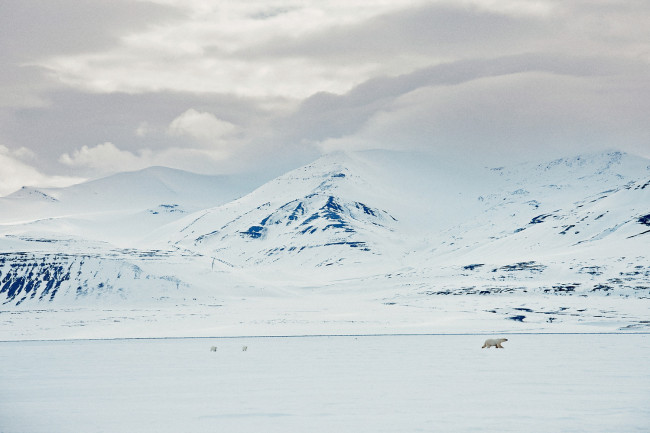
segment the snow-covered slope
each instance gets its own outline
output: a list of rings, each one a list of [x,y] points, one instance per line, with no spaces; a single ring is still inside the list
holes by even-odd
[[[326,288],[339,287],[365,291],[391,287],[404,299],[447,293],[539,293],[650,296],[650,270],[647,247],[650,236],[650,160],[617,152],[609,152],[513,166],[487,167],[462,161],[442,160],[431,154],[382,151],[330,154],[273,180],[243,196],[252,186],[243,179],[205,177],[161,168],[120,175],[63,189],[25,189],[0,200],[0,245],[4,259],[0,266],[0,294],[4,303],[48,302],[67,292],[69,300],[102,294],[157,299],[156,284],[173,289],[172,297],[191,297],[199,293],[237,294],[243,287],[282,290],[304,287]],[[56,296],[50,287],[56,265],[65,268]]]
[[[467,269],[491,286],[501,280],[531,280],[526,271],[516,272],[517,264],[525,262],[537,272],[532,280],[568,287],[573,281],[596,276],[587,270],[597,266],[606,276],[593,284],[609,285],[619,274],[632,272],[631,267],[645,275],[646,233],[650,210],[650,161],[616,152],[583,156],[512,167],[481,167],[450,164],[430,156],[387,152],[363,152],[354,154],[333,154],[278,178],[239,200],[190,215],[156,234],[162,239],[168,238],[174,246],[208,256],[221,263],[253,272],[290,274],[295,278],[323,278],[330,281],[341,278],[384,278],[388,270],[423,281],[443,275],[459,287],[466,286]],[[470,277],[471,287],[479,284]],[[489,268],[489,275],[479,273]]]
[[[374,190],[372,182],[357,162],[348,156],[341,154],[325,157],[310,165],[291,172],[268,183],[241,199],[191,215],[157,233],[160,239],[171,239],[174,245],[213,257],[222,262],[237,267],[276,264],[278,268],[324,267],[358,263],[370,264],[367,258],[380,256],[399,245],[398,221],[384,206],[386,201],[378,199],[380,190]]]
[[[99,240],[123,246],[138,246],[138,240],[156,227],[166,224],[187,214],[209,206],[225,203],[248,193],[257,185],[243,176],[206,176],[163,167],[153,167],[139,171],[122,173],[64,188],[37,188],[26,187],[6,197],[0,197],[0,228],[6,235],[46,238],[57,238],[61,237]]]

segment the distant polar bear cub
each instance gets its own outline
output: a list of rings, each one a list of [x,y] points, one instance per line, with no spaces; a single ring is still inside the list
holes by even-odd
[[[505,338],[502,338],[498,339],[486,339],[482,348],[489,348],[493,346],[496,348],[502,348],[504,347],[500,344],[507,341],[509,341]]]

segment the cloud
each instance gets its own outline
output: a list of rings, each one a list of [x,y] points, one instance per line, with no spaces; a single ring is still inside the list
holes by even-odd
[[[110,141],[93,146],[85,145],[69,153],[65,153],[59,156],[58,161],[62,164],[72,168],[88,177],[97,177],[116,172],[133,171],[152,166],[163,166],[203,173],[215,173],[215,167],[219,168],[218,172],[231,172],[233,164],[222,165],[227,155],[221,149],[184,147],[173,147],[158,149],[143,148],[134,152],[121,149]]]
[[[146,28],[153,23],[163,23],[173,19],[172,8],[166,6],[145,1],[113,0],[95,0],[87,2],[79,2],[75,0],[23,0],[2,2],[0,8],[0,96],[0,107],[23,107],[46,106],[49,102],[43,94],[61,87],[61,83],[40,67],[40,62],[52,56],[70,56],[110,49],[126,34]]]
[[[414,148],[523,157],[558,148],[572,152],[607,147],[648,153],[650,140],[645,113],[650,112],[650,74],[648,70],[650,3],[639,0],[608,1],[504,0],[371,0],[367,2],[299,0],[236,1],[186,0],[99,0],[79,5],[74,1],[27,0],[0,5],[0,51],[0,142],[15,149],[29,149],[35,156],[27,164],[41,172],[83,176],[161,164],[213,174],[229,170],[277,172],[305,162],[322,152],[344,148]]]
[[[276,56],[271,63],[266,56],[253,55],[253,48],[280,37],[300,37],[344,23],[357,23],[383,12],[406,6],[415,2],[394,3],[376,0],[361,6],[353,2],[252,2],[164,2],[179,9],[179,20],[158,22],[156,26],[144,26],[139,31],[123,36],[118,43],[104,49],[81,53],[47,56],[37,63],[59,81],[73,88],[102,93],[118,92],[137,93],[165,91],[231,93],[252,97],[280,96],[294,98],[302,98],[320,90],[339,92],[344,91],[367,78],[376,65],[352,63],[344,65],[293,56]]]
[[[94,0],[90,2],[79,2],[75,0],[22,0],[15,2],[3,2],[0,17],[0,27],[12,38],[0,38],[0,49],[3,53],[18,57],[23,62],[45,55],[51,55],[53,50],[59,53],[74,54],[110,48],[124,35],[147,28],[152,23],[163,23],[175,20],[175,10],[167,6],[146,1],[112,0]]]
[[[129,151],[121,150],[111,142],[106,142],[92,147],[84,145],[80,149],[74,150],[71,154],[65,153],[59,157],[59,162],[70,167],[91,169],[96,172],[105,173],[120,171],[131,171],[141,169],[152,165],[152,152],[147,149],[140,150],[137,155]]]
[[[222,151],[239,149],[248,135],[263,133],[271,117],[287,112],[285,100],[267,100],[261,101],[225,95],[165,92],[135,95],[121,93],[109,94],[92,94],[75,91],[60,91],[48,95],[51,103],[45,106],[24,107],[16,111],[0,109],[0,141],[9,146],[29,148],[40,156],[34,163],[41,171],[61,170],[73,176],[75,168],[58,163],[60,155],[67,153],[71,155],[77,149],[109,141],[121,149],[137,155],[141,149],[146,148],[158,152],[168,148],[188,148],[209,146],[188,135],[173,135],[168,132],[170,124],[191,106],[197,112],[213,114],[216,118],[226,120],[238,127],[227,139],[233,146],[220,147]]]
[[[272,2],[163,2],[182,11],[176,20],[159,21],[156,26],[144,26],[120,38],[119,42],[105,48],[89,52],[47,56],[38,63],[60,81],[74,88],[103,93],[117,92],[138,93],[168,91],[230,93],[252,97],[280,96],[290,98],[305,98],[318,92],[345,93],[353,87],[374,77],[409,73],[417,69],[455,61],[542,52],[551,49],[565,55],[613,55],[617,57],[638,58],[648,51],[650,33],[642,23],[650,17],[650,10],[639,2],[628,2],[614,7],[608,2],[556,1],[544,0],[534,2],[508,1],[497,2],[475,1],[408,1],[388,2],[377,0],[362,5],[357,2],[276,1]]]
[[[12,156],[18,159],[23,160],[32,160],[36,158],[36,154],[31,150],[27,148],[23,147],[14,150],[10,150],[5,146],[0,146],[0,153],[4,153],[6,155]]]
[[[427,150],[444,155],[462,155],[487,161],[519,161],[542,157],[550,157],[569,152],[574,153],[596,151],[613,148],[648,155],[650,131],[641,118],[650,108],[650,91],[637,93],[607,76],[565,76],[544,71],[532,70],[480,77],[451,86],[443,85],[423,86],[386,101],[369,115],[357,130],[316,141],[324,152],[346,149],[382,148]]]
[[[85,179],[77,177],[55,176],[45,175],[32,166],[23,161],[22,159],[31,159],[36,156],[29,150],[24,148],[12,151],[5,146],[0,145],[0,166],[4,168],[0,172],[0,196],[4,196],[13,192],[19,189],[23,186],[29,186],[52,187],[66,186],[83,181]]]
[[[502,11],[443,2],[426,3],[389,11],[369,18],[362,22],[340,23],[300,36],[282,35],[246,50],[246,54],[271,58],[288,56],[316,59],[326,59],[330,62],[383,62],[384,71],[404,71],[404,66],[411,70],[414,66],[422,66],[422,59],[426,63],[446,61],[458,56],[478,55],[485,56],[495,52],[503,55],[529,49],[532,41],[544,33],[546,23],[543,15],[536,14],[512,15]]]
[[[233,124],[224,120],[217,118],[214,114],[206,112],[200,112],[194,109],[189,109],[173,120],[169,126],[168,131],[171,135],[182,136],[189,136],[195,138],[197,141],[208,144],[215,144],[219,143],[225,138],[230,137],[237,131],[237,127]]]
[[[647,129],[639,114],[650,108],[643,95],[650,95],[649,68],[642,62],[592,56],[570,56],[552,53],[532,53],[496,58],[462,60],[420,69],[408,74],[392,77],[378,77],[363,83],[344,94],[319,93],[305,100],[297,111],[287,118],[278,121],[277,129],[291,131],[283,138],[288,141],[306,140],[319,145],[321,149],[341,148],[346,143],[350,146],[409,147],[417,143],[420,147],[444,137],[448,141],[474,148],[486,142],[485,128],[491,125],[501,125],[490,132],[491,140],[499,140],[520,147],[522,152],[537,148],[541,138],[554,134],[566,140],[564,146],[573,139],[577,145],[587,139],[594,140],[593,131],[598,130],[602,135],[595,142],[608,141],[610,146],[620,145],[620,135],[625,134],[629,140],[642,140]],[[403,128],[401,136],[396,123],[390,136],[377,134],[372,140],[363,135],[381,119],[385,122],[400,116]],[[540,125],[540,129],[526,139],[523,135],[514,140],[508,132],[518,123]],[[566,135],[568,128],[558,129],[567,123],[574,125],[572,135]],[[430,94],[430,101],[409,96],[414,94]],[[584,113],[590,113],[594,124],[583,123]],[[628,86],[631,79],[647,82],[639,86]],[[636,104],[636,108],[626,108],[625,101]],[[475,141],[461,139],[475,134]],[[415,140],[414,131],[421,131],[420,138]],[[562,113],[562,118],[553,118],[552,113]],[[415,116],[409,124],[407,112]],[[495,118],[495,112],[504,115],[503,119]],[[422,128],[412,124],[419,121],[423,122]],[[602,88],[611,88],[612,92],[601,92]],[[488,125],[483,119],[492,119]],[[430,126],[436,124],[435,133]],[[292,130],[289,125],[299,125]],[[477,107],[484,107],[484,113]],[[582,126],[582,134],[577,133]]]
[[[152,129],[150,125],[145,121],[141,122],[140,122],[134,133],[135,133],[136,136],[140,137],[144,137],[151,133]]]

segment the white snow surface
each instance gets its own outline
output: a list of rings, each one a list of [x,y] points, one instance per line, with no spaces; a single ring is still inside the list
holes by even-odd
[[[150,433],[205,432],[256,433],[317,432],[414,432],[418,431],[527,433],[570,432],[611,433],[647,432],[650,425],[650,371],[646,365],[650,354],[650,335],[519,335],[509,335],[503,349],[480,349],[485,337],[473,335],[339,337],[41,341],[0,343],[0,429],[3,433],[126,432]]]

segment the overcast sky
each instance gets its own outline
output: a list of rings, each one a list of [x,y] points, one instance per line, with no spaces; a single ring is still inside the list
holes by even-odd
[[[2,0],[0,6],[0,196],[25,185],[64,185],[79,180],[158,164],[203,173],[257,172],[261,177],[275,175],[316,158],[319,154],[342,149],[414,149],[448,155],[466,155],[493,163],[613,149],[650,156],[650,2],[646,0],[464,0],[442,1],[392,0],[246,0]]]

